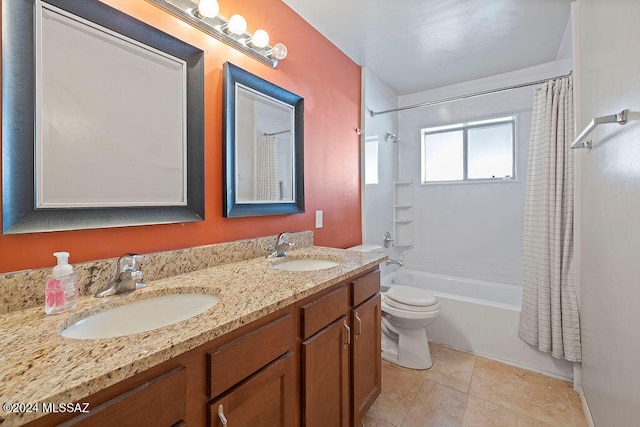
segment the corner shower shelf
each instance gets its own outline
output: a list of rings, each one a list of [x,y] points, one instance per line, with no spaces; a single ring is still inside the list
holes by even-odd
[[[413,247],[414,238],[413,227],[413,183],[408,181],[395,181],[393,189],[394,213],[394,233],[395,241],[394,246],[401,250]]]

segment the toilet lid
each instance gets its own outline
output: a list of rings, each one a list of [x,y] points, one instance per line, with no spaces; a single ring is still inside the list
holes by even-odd
[[[382,252],[382,246],[374,244],[364,244],[360,245],[348,248],[346,249],[361,252],[371,253],[375,253]]]
[[[386,293],[387,305],[403,308],[400,306],[408,306],[411,310],[418,311],[428,311],[430,307],[435,306],[438,302],[435,296],[429,292],[425,290],[413,287],[400,285],[393,285]]]

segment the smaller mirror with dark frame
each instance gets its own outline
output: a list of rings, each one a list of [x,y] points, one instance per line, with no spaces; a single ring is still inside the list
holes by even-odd
[[[224,158],[224,197],[223,216],[228,217],[244,217],[304,213],[304,160],[303,149],[304,141],[303,108],[304,102],[303,98],[227,62],[224,66],[223,114]]]

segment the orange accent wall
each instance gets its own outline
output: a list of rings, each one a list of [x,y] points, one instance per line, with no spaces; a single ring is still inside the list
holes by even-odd
[[[360,68],[318,32],[280,0],[261,0],[245,1],[219,0],[221,15],[228,17],[238,12],[247,19],[249,32],[262,27],[269,32],[272,43],[281,42],[287,46],[289,54],[276,69],[272,69],[191,27],[144,0],[103,0],[103,2],[205,51],[205,222],[131,227],[0,236],[0,272],[5,272],[52,266],[56,263],[52,252],[64,250],[71,253],[70,263],[115,257],[127,252],[147,253],[275,234],[284,231],[315,230],[315,244],[342,248],[361,243],[361,221],[359,159],[359,138],[354,131],[360,124]],[[305,196],[306,210],[304,214],[232,219],[222,217],[222,66],[227,60],[244,69],[305,98]],[[315,210],[324,211],[324,228],[315,229]]]

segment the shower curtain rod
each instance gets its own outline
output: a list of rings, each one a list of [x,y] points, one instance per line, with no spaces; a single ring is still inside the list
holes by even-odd
[[[540,80],[531,82],[518,84],[501,88],[488,90],[464,95],[460,95],[448,98],[441,99],[408,106],[401,107],[380,111],[368,110],[372,119],[377,115],[406,110],[425,107],[444,103],[464,99],[500,92],[526,87],[543,83],[556,79],[570,76],[573,72],[569,72],[568,74],[564,75]]]
[[[274,136],[282,134],[291,132],[291,130],[285,130],[281,131],[272,133],[264,133],[264,136]]]

